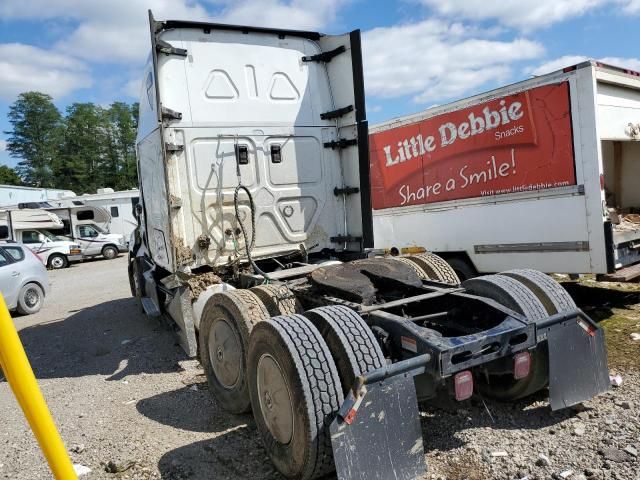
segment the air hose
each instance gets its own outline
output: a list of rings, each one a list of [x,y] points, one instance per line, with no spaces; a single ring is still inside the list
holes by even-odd
[[[251,193],[246,187],[239,183],[234,192],[234,203],[235,215],[241,229],[245,242],[245,247],[247,258],[255,273],[261,275],[267,284],[271,280],[267,274],[257,266],[251,255],[251,251],[255,244],[256,223],[255,218],[255,205]],[[252,230],[251,241],[249,242],[244,224],[239,215],[239,208],[238,195],[241,189],[247,194],[249,201],[251,220],[251,226]]]

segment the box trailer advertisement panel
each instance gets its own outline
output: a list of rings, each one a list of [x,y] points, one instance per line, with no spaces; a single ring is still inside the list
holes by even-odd
[[[369,135],[373,209],[378,210],[388,208],[567,186],[576,185],[569,90],[569,82],[564,82],[542,86]]]

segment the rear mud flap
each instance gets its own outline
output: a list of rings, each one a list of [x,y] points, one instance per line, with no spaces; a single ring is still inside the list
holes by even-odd
[[[338,479],[371,480],[375,479],[386,480],[390,479],[405,480],[420,478],[426,474],[426,467],[421,428],[413,376],[409,374],[403,374],[367,386],[367,393],[363,398],[352,424],[348,425],[339,418],[334,419],[330,427],[333,452]]]
[[[538,330],[538,342],[546,337],[548,341],[549,357],[549,378],[550,402],[552,410],[556,410],[568,407],[590,399],[595,396],[610,389],[606,349],[603,331],[593,323],[583,319],[575,317]]]

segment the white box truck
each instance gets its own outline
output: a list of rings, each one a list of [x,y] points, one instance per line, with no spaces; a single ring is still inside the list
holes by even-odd
[[[608,279],[629,280],[640,276],[640,187],[640,74],[591,61],[378,125],[369,128],[375,246],[396,253],[424,248],[446,258],[461,277],[516,268],[532,268],[545,272],[605,274]]]

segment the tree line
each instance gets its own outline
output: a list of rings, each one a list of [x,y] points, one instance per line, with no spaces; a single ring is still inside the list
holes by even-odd
[[[89,103],[73,103],[67,107],[64,116],[55,105],[50,96],[39,92],[27,92],[19,95],[16,101],[10,106],[8,116],[11,129],[4,132],[8,136],[6,148],[10,156],[20,160],[14,170],[4,165],[0,167],[0,183],[47,188],[69,189],[78,194],[95,192],[97,188],[110,187],[116,190],[136,188],[138,184],[135,154],[135,142],[138,118],[138,103],[115,102],[106,107]]]

